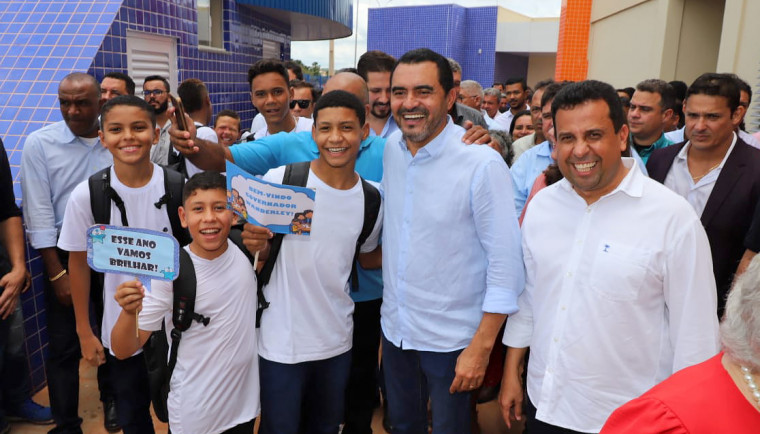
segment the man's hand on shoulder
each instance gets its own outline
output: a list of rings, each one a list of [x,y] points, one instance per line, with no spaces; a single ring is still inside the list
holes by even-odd
[[[466,131],[462,139],[463,142],[468,145],[473,144],[481,145],[485,144],[490,146],[493,148],[498,150],[499,145],[491,137],[487,130],[481,126],[475,125],[470,121],[464,121],[463,126]]]

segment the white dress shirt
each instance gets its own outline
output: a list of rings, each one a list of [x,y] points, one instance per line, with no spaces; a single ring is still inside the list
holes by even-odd
[[[736,143],[737,137],[734,132],[731,145],[720,164],[715,168],[706,174],[695,183],[689,170],[687,160],[688,150],[692,144],[689,142],[681,149],[674,160],[672,165],[665,178],[664,185],[684,198],[692,205],[698,216],[701,216],[711,193],[725,163],[732,151]]]
[[[668,189],[635,169],[631,158],[623,158],[625,165],[631,169],[617,188],[589,206],[565,179],[540,191],[533,199],[523,222],[523,251],[526,270],[526,289],[518,299],[519,311],[508,319],[503,343],[512,347],[531,349],[527,378],[528,395],[538,411],[536,417],[543,422],[581,432],[598,432],[614,409],[641,394],[679,369],[704,361],[718,352],[717,298],[708,239],[698,218],[688,203]]]
[[[494,125],[489,128],[497,129],[509,132],[509,131],[514,114],[512,112],[510,108],[504,112],[497,114],[494,118]],[[530,106],[526,104],[523,110],[530,110]]]

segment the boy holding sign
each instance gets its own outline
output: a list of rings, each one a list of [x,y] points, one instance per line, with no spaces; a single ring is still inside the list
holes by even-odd
[[[294,434],[305,430],[316,433],[336,433],[343,418],[344,395],[350,367],[354,305],[350,295],[349,281],[354,257],[365,216],[363,183],[354,168],[361,141],[368,135],[368,126],[365,122],[365,108],[355,96],[344,91],[335,90],[322,96],[315,105],[313,137],[319,148],[319,158],[311,162],[306,186],[316,190],[316,194],[309,235],[284,235],[268,285],[263,288],[269,307],[263,311],[259,339],[262,416],[260,434]],[[259,251],[262,259],[268,257],[270,230],[247,224],[243,236],[250,251]],[[377,246],[382,217],[378,215],[372,232],[360,249],[362,266],[367,268]],[[285,166],[268,171],[263,177],[265,181],[281,183],[286,172]]]
[[[205,327],[195,324],[183,333],[170,383],[168,401],[169,424],[172,433],[179,434],[187,432],[210,433],[252,433],[259,406],[259,380],[254,313],[256,309],[256,276],[248,258],[228,238],[234,215],[226,206],[226,179],[217,172],[203,172],[190,179],[185,186],[180,216],[183,226],[188,228],[193,240],[186,248],[194,265],[197,284],[194,310],[210,319]],[[173,307],[173,287],[171,282],[153,280],[151,292],[147,293],[139,281],[134,280],[120,284],[115,297],[122,309],[111,335],[112,350],[117,357],[127,357],[143,346],[153,331],[160,330],[165,318],[171,315]],[[134,335],[138,311],[139,315],[139,337]],[[167,336],[173,327],[167,325]]]
[[[93,303],[102,303],[103,309],[100,340],[94,334],[90,324],[91,280],[91,272],[87,262],[87,229],[96,223],[90,195],[105,195],[110,211],[110,224],[147,229],[170,233],[172,228],[166,204],[160,204],[166,195],[165,172],[149,160],[151,148],[159,137],[155,113],[143,99],[132,96],[122,96],[109,100],[103,107],[101,113],[100,141],[113,155],[114,164],[108,171],[110,191],[90,191],[88,181],[81,183],[73,190],[65,212],[58,247],[69,252],[69,270],[76,325],[83,357],[94,367],[107,362],[113,367],[110,371],[115,394],[119,421],[125,433],[153,433],[154,429],[149,410],[150,398],[146,365],[143,357],[138,350],[124,360],[118,360],[109,352],[111,331],[121,310],[114,298],[117,285],[132,278],[128,275],[104,273],[102,299],[92,298]],[[124,260],[135,260],[125,255]]]

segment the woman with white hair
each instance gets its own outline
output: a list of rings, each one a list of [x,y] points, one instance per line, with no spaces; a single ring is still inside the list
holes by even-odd
[[[752,260],[746,272],[737,279],[728,297],[723,320],[720,326],[722,352],[705,362],[679,371],[638,398],[631,401],[619,408],[610,416],[602,430],[601,434],[618,433],[689,433],[693,434],[706,433],[756,434],[760,432],[760,254]]]

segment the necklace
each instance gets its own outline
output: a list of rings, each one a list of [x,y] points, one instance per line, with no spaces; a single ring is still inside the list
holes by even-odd
[[[708,169],[706,172],[701,175],[697,176],[692,176],[692,178],[695,183],[704,177],[708,174],[715,169],[719,167],[722,162],[722,161]]]
[[[744,366],[740,366],[743,376],[755,399],[758,405],[760,406],[760,391],[754,380],[751,372],[748,368]]]

